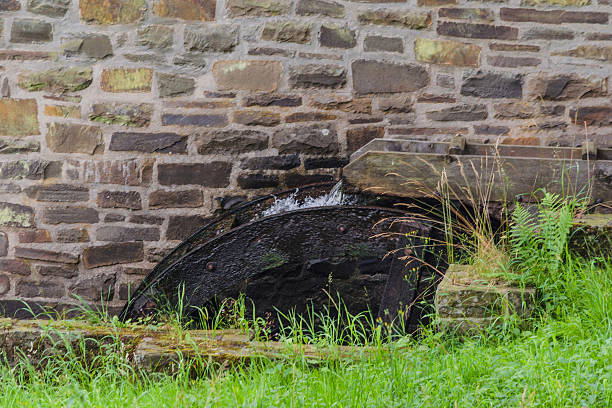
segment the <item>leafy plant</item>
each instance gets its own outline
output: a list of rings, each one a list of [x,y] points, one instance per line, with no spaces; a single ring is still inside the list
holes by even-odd
[[[510,256],[511,254],[509,277],[513,280],[526,285],[534,285],[540,288],[554,286],[560,278],[563,268],[564,255],[567,251],[567,245],[574,216],[580,203],[576,198],[564,198],[557,194],[543,191],[543,198],[536,206],[525,206],[517,203],[513,212],[509,232]]]

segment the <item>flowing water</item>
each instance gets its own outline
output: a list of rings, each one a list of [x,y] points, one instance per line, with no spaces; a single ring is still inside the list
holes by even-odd
[[[272,205],[261,213],[257,218],[261,218],[272,215],[295,210],[315,207],[332,206],[351,205],[357,203],[358,200],[356,196],[344,193],[342,189],[342,181],[339,181],[327,194],[316,197],[307,197],[300,201],[296,196],[300,189],[297,189],[293,194],[281,199],[276,199]]]

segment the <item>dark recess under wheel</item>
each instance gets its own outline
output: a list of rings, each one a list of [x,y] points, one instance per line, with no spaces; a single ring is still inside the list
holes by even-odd
[[[412,333],[429,313],[426,305],[431,303],[436,284],[440,276],[430,265],[438,265],[440,271],[444,268],[435,252],[426,250],[425,240],[436,232],[426,222],[398,221],[406,214],[393,206],[398,200],[364,194],[354,195],[354,205],[337,205],[299,209],[261,217],[262,212],[272,206],[275,201],[292,195],[300,202],[306,198],[326,195],[333,187],[334,183],[323,183],[286,191],[248,202],[228,211],[194,233],[158,264],[133,293],[121,312],[121,318],[135,320],[153,314],[161,308],[174,307],[179,303],[178,295],[181,291],[186,315],[195,315],[202,306],[212,311],[226,298],[235,298],[242,294],[252,303],[258,316],[277,317],[277,311],[303,314],[309,309],[319,313],[325,306],[333,314],[333,304],[340,298],[351,315],[366,311],[386,322],[397,320],[399,309],[402,322],[397,323]]]

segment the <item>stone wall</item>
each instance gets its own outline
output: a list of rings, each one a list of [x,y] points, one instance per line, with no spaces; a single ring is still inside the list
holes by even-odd
[[[472,139],[528,144],[580,145],[586,133],[601,145],[612,146],[612,106],[607,78],[612,72],[611,0],[508,0],[486,2],[455,0],[361,1],[295,0],[0,0],[0,229],[0,295],[6,307],[16,308],[15,298],[46,303],[70,303],[73,293],[93,302],[111,287],[111,305],[118,306],[126,299],[128,284],[136,284],[166,252],[235,197],[252,197],[276,190],[337,178],[349,154],[375,137],[439,139],[461,133]]]

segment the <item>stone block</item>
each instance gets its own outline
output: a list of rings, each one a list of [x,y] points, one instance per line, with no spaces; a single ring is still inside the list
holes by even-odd
[[[45,207],[43,210],[42,219],[43,223],[50,224],[64,224],[62,223],[71,224],[84,223],[88,224],[97,223],[99,220],[98,212],[93,208],[79,207],[73,207],[63,206],[61,207]]]
[[[3,232],[0,232],[0,257],[6,257],[8,253],[9,239],[7,234]]]
[[[603,213],[594,213],[592,214],[584,214],[574,219],[574,223],[570,235],[570,239],[568,246],[572,253],[577,254],[587,259],[610,259],[612,256],[612,213],[605,214]]]
[[[93,72],[91,68],[58,68],[40,72],[32,72],[19,75],[18,86],[29,91],[44,91],[58,94],[62,94],[70,92],[76,92],[88,88],[93,80]]]
[[[271,92],[277,89],[280,78],[282,67],[280,63],[276,61],[217,61],[213,66],[213,73],[217,86],[218,90],[241,90]]]
[[[604,78],[591,76],[587,77],[582,77],[576,74],[546,74],[542,73],[530,79],[527,87],[529,96],[534,99],[555,100],[581,99],[591,97],[606,97],[608,90],[608,81]]]
[[[487,58],[489,65],[498,67],[507,68],[532,67],[540,65],[542,61],[541,59],[532,57],[517,57],[501,55],[494,55]]]
[[[116,214],[110,213],[112,214],[106,214],[104,217],[104,222],[106,223],[121,222],[126,220],[126,216],[120,214]]]
[[[425,93],[427,94],[422,94],[418,96],[416,102],[419,103],[456,103],[456,98],[451,95],[445,95],[431,94]]]
[[[409,12],[411,11],[379,9],[377,10],[370,10],[358,12],[357,19],[360,24],[367,25],[371,24],[378,25],[392,26],[415,30],[427,29],[431,24],[432,20],[429,13],[424,14]]]
[[[8,276],[4,275],[0,275],[0,295],[3,295],[9,292],[11,287],[10,280]]]
[[[42,249],[38,248],[16,247],[15,250],[15,257],[18,258],[58,263],[75,264],[79,262],[79,256],[75,254],[65,252]]]
[[[413,107],[412,98],[405,96],[401,96],[397,97],[384,97],[378,99],[378,110],[381,112],[393,114],[396,113],[409,113],[413,111]]]
[[[79,4],[81,19],[87,23],[101,25],[130,24],[138,22],[143,19],[147,9],[145,0],[110,0],[101,2],[100,0],[79,0]]]
[[[238,44],[238,27],[235,25],[214,25],[210,26],[192,25],[186,25],[184,35],[184,47],[186,51],[205,53],[228,53],[233,51]]]
[[[341,168],[347,165],[349,161],[348,157],[316,157],[312,158],[304,158],[304,169],[307,170],[318,169]]]
[[[34,13],[56,18],[58,17],[62,17],[65,15],[69,8],[71,0],[28,0],[27,5],[28,11]]]
[[[417,0],[417,5],[421,7],[437,7],[447,5],[453,5],[457,4],[457,0]]]
[[[68,123],[49,123],[46,138],[47,147],[52,151],[58,153],[77,153],[94,154],[103,151],[102,131],[98,127]]]
[[[115,132],[112,136],[109,148],[110,151],[131,151],[151,153],[185,153],[187,144],[187,136],[180,135],[175,133],[146,133],[124,132]]]
[[[190,208],[201,207],[203,204],[203,200],[202,191],[193,189],[189,190],[170,191],[160,190],[154,191],[149,194],[149,208]]]
[[[435,111],[427,112],[426,117],[431,120],[444,122],[465,121],[487,120],[488,114],[486,106],[481,104],[463,104],[465,105],[460,105]]]
[[[80,119],[81,115],[80,107],[76,106],[52,105],[45,105],[44,110],[44,115],[49,116],[65,118]]]
[[[126,227],[114,225],[105,225],[103,226],[99,226],[96,231],[96,240],[99,241],[123,242],[134,241],[158,241],[160,237],[159,227]]]
[[[503,126],[480,125],[475,125],[474,130],[475,134],[482,135],[492,135],[497,136],[506,135],[510,133],[510,128]]]
[[[563,10],[540,10],[528,8],[512,8],[502,7],[500,10],[500,16],[501,20],[515,22],[532,22],[546,24],[554,24],[558,25],[565,24],[607,24],[609,20],[608,12],[594,12]]]
[[[548,41],[557,40],[571,40],[575,38],[575,33],[566,29],[562,30],[558,30],[547,28],[535,27],[525,31],[521,37],[522,40],[550,40]]]
[[[176,18],[185,20],[214,21],[216,12],[216,0],[156,0],[153,6],[153,13],[158,16],[169,18]]]
[[[69,57],[76,56],[84,56],[88,58],[103,59],[113,55],[113,49],[110,39],[107,35],[99,34],[92,34],[79,38],[68,37],[66,38],[62,38],[62,49],[64,54]]]
[[[251,157],[242,161],[241,166],[243,169],[256,170],[287,170],[301,166],[300,165],[300,159],[298,154],[293,154],[291,155],[270,156],[256,157]]]
[[[494,14],[493,10],[484,8],[440,8],[438,11],[438,16],[441,18],[457,19],[473,21],[483,21],[490,22],[494,21]]]
[[[563,56],[586,59],[598,61],[608,62],[612,61],[612,46],[584,45],[582,45],[566,51],[555,52],[551,52],[551,56]]]
[[[404,47],[402,39],[398,37],[388,37],[376,35],[369,35],[364,40],[364,51],[369,52],[394,52],[403,53]]]
[[[28,264],[22,260],[18,259],[12,259],[0,258],[0,271],[13,275],[27,276],[31,274],[31,270]]]
[[[256,130],[221,130],[202,133],[196,135],[196,144],[199,154],[233,154],[267,149],[269,136],[264,132]]]
[[[174,28],[170,25],[149,25],[139,29],[137,33],[137,43],[139,45],[154,49],[164,49],[172,47],[174,40]]]
[[[422,38],[416,38],[414,46],[415,58],[417,61],[435,64],[472,67],[478,67],[480,63],[481,48],[473,44],[467,44],[454,41],[444,40],[434,40]]]
[[[544,116],[560,116],[565,114],[565,107],[561,105],[544,105],[539,102],[525,102],[522,101],[518,102],[494,104],[495,118],[502,119],[531,119]]]
[[[0,202],[0,226],[9,227],[28,228],[34,226],[34,211],[31,207],[5,202]]]
[[[8,161],[0,162],[0,179],[4,179],[19,180],[23,179],[36,180],[44,180],[49,174],[49,173],[57,162],[52,162],[36,160],[20,160],[16,161]]]
[[[302,16],[315,16],[319,15],[334,18],[343,18],[345,15],[345,10],[344,6],[334,1],[314,0],[299,0],[296,7],[296,14]]]
[[[71,285],[68,289],[71,295],[75,295],[85,300],[92,301],[105,301],[107,302],[112,300],[114,296],[116,278],[115,274],[106,274],[84,279],[83,279]]]
[[[83,180],[90,183],[113,184],[137,186],[150,184],[152,175],[153,159],[127,159],[125,160],[114,160],[96,161],[92,160],[84,161],[82,165]]]
[[[361,98],[343,97],[330,95],[328,96],[314,96],[312,102],[312,106],[319,109],[332,110],[338,110],[343,112],[352,113],[369,114],[372,110],[372,100],[369,98]]]
[[[289,14],[291,10],[291,0],[228,0],[226,3],[229,17],[259,17],[285,15]]]
[[[298,188],[309,184],[329,182],[333,181],[334,179],[333,175],[323,174],[307,174],[291,173],[287,173],[283,175],[283,183],[286,188]]]
[[[287,57],[294,57],[297,51],[273,47],[257,47],[249,48],[248,55],[274,56]]]
[[[24,298],[35,298],[39,297],[46,298],[60,298],[64,296],[65,292],[63,284],[49,280],[42,281],[26,280],[19,280],[15,286],[15,294]]]
[[[521,98],[523,81],[521,74],[510,74],[478,71],[474,73],[465,73],[461,90],[461,95],[483,98]]]
[[[376,138],[383,138],[385,134],[384,128],[380,127],[364,127],[358,128],[348,129],[346,134],[347,148],[347,153],[350,154],[354,152],[372,140]]]
[[[412,92],[424,87],[429,83],[429,76],[425,68],[421,66],[408,64],[400,64],[369,60],[356,60],[352,64],[353,89],[359,93],[383,93]]]
[[[88,247],[83,252],[82,257],[85,267],[89,269],[105,266],[127,263],[139,262],[144,259],[144,251],[142,242],[125,242],[121,243],[112,243],[104,245]]]
[[[34,185],[27,187],[24,191],[29,198],[39,201],[48,202],[70,202],[89,201],[89,189],[82,186],[66,184],[49,184],[47,185]]]
[[[18,99],[2,98],[0,101],[0,136],[23,136],[36,135],[40,134],[38,118],[38,109],[35,99]]]
[[[167,126],[185,126],[208,127],[225,127],[228,123],[227,116],[224,114],[204,114],[194,115],[172,114],[162,114],[162,125]]]
[[[239,124],[247,126],[261,126],[270,127],[277,126],[281,121],[279,113],[267,111],[247,110],[243,110],[241,111],[235,111],[233,114],[233,122]]]
[[[518,28],[507,26],[498,26],[486,24],[477,24],[443,21],[438,24],[437,33],[440,35],[478,39],[491,39],[514,40],[518,39]]]
[[[29,140],[13,139],[7,138],[3,138],[3,140],[0,140],[0,154],[15,154],[39,152],[40,150],[40,143],[36,141]],[[0,123],[2,123],[1,118]]]
[[[302,96],[298,95],[276,94],[265,94],[253,94],[245,96],[243,104],[248,107],[252,106],[271,107],[294,107],[302,105]]]
[[[134,210],[138,210],[142,209],[140,193],[135,191],[102,191],[98,193],[96,203],[100,208],[125,208]]]
[[[158,73],[157,75],[158,91],[161,98],[192,95],[195,89],[195,81],[193,78],[172,74]]]
[[[55,231],[55,241],[62,243],[72,243],[89,242],[90,240],[89,234],[87,228],[66,228]]]
[[[506,282],[499,281],[490,283],[482,277],[470,265],[450,265],[436,291],[435,300],[436,313],[441,320],[439,323],[441,328],[458,330],[462,333],[472,330],[481,330],[493,323],[500,324],[513,313],[522,318],[529,317],[534,310],[536,299],[536,292],[534,288],[521,289]]]
[[[96,103],[92,105],[89,117],[90,121],[98,122],[103,124],[135,127],[145,127],[149,125],[153,110],[153,106],[149,104],[135,104],[116,102],[109,102],[107,103]]]
[[[146,246],[145,251],[145,260],[149,262],[156,263],[160,263],[173,249],[173,247]]]
[[[162,225],[164,221],[164,218],[150,215],[145,215],[139,214],[141,215],[133,215],[129,217],[128,222],[139,224],[158,225]]]
[[[253,189],[268,188],[277,187],[279,184],[279,179],[278,175],[270,175],[258,173],[240,174],[237,180],[238,186],[243,189]]]
[[[102,90],[113,93],[122,92],[151,92],[152,76],[152,70],[148,68],[131,68],[127,69],[121,68],[109,68],[111,69],[106,69],[102,72],[101,85]]]
[[[306,44],[310,43],[311,25],[306,23],[302,23],[297,21],[285,21],[281,22],[269,22],[265,24],[262,33],[262,40],[266,41],[289,42],[291,43]]]
[[[17,0],[4,0],[0,1],[0,11],[3,12],[17,11],[21,9],[21,3]]]
[[[229,177],[231,172],[232,166],[231,162],[214,161],[207,163],[200,163],[188,164],[184,163],[178,164],[162,164],[158,165],[158,180],[161,185],[199,185],[214,188],[220,188],[229,186]]]
[[[291,67],[289,71],[289,83],[292,88],[340,88],[345,86],[347,75],[345,68],[339,65],[325,64],[305,64]]]
[[[335,48],[343,48],[347,49],[355,47],[357,43],[356,32],[347,27],[342,27],[326,24],[322,24],[320,30],[319,42],[322,47]]]
[[[26,44],[35,43],[43,43],[53,41],[53,28],[52,24],[41,20],[33,19],[15,19],[11,27],[10,42],[15,43],[22,43]]]
[[[203,226],[207,224],[210,220],[209,218],[199,215],[193,215],[189,216],[170,216],[166,233],[166,240],[183,240]]]
[[[295,112],[290,114],[285,117],[285,123],[310,122],[315,122],[328,121],[337,119],[337,116],[333,114],[322,112]]]
[[[35,270],[42,276],[49,276],[70,279],[78,276],[78,271],[74,265],[36,265]]]
[[[294,153],[311,154],[333,154],[338,152],[339,148],[336,130],[334,126],[330,124],[315,124],[308,126],[302,126],[290,127],[278,130],[273,134],[272,141],[272,146],[278,149],[279,154],[290,154]]]
[[[529,52],[540,52],[540,46],[527,44],[518,44],[502,43],[498,43],[494,42],[489,44],[489,48],[494,51],[506,51]]]
[[[612,126],[612,107],[608,105],[604,105],[602,106],[591,106],[571,109],[569,114],[572,121],[581,126],[587,125],[588,126]]]

